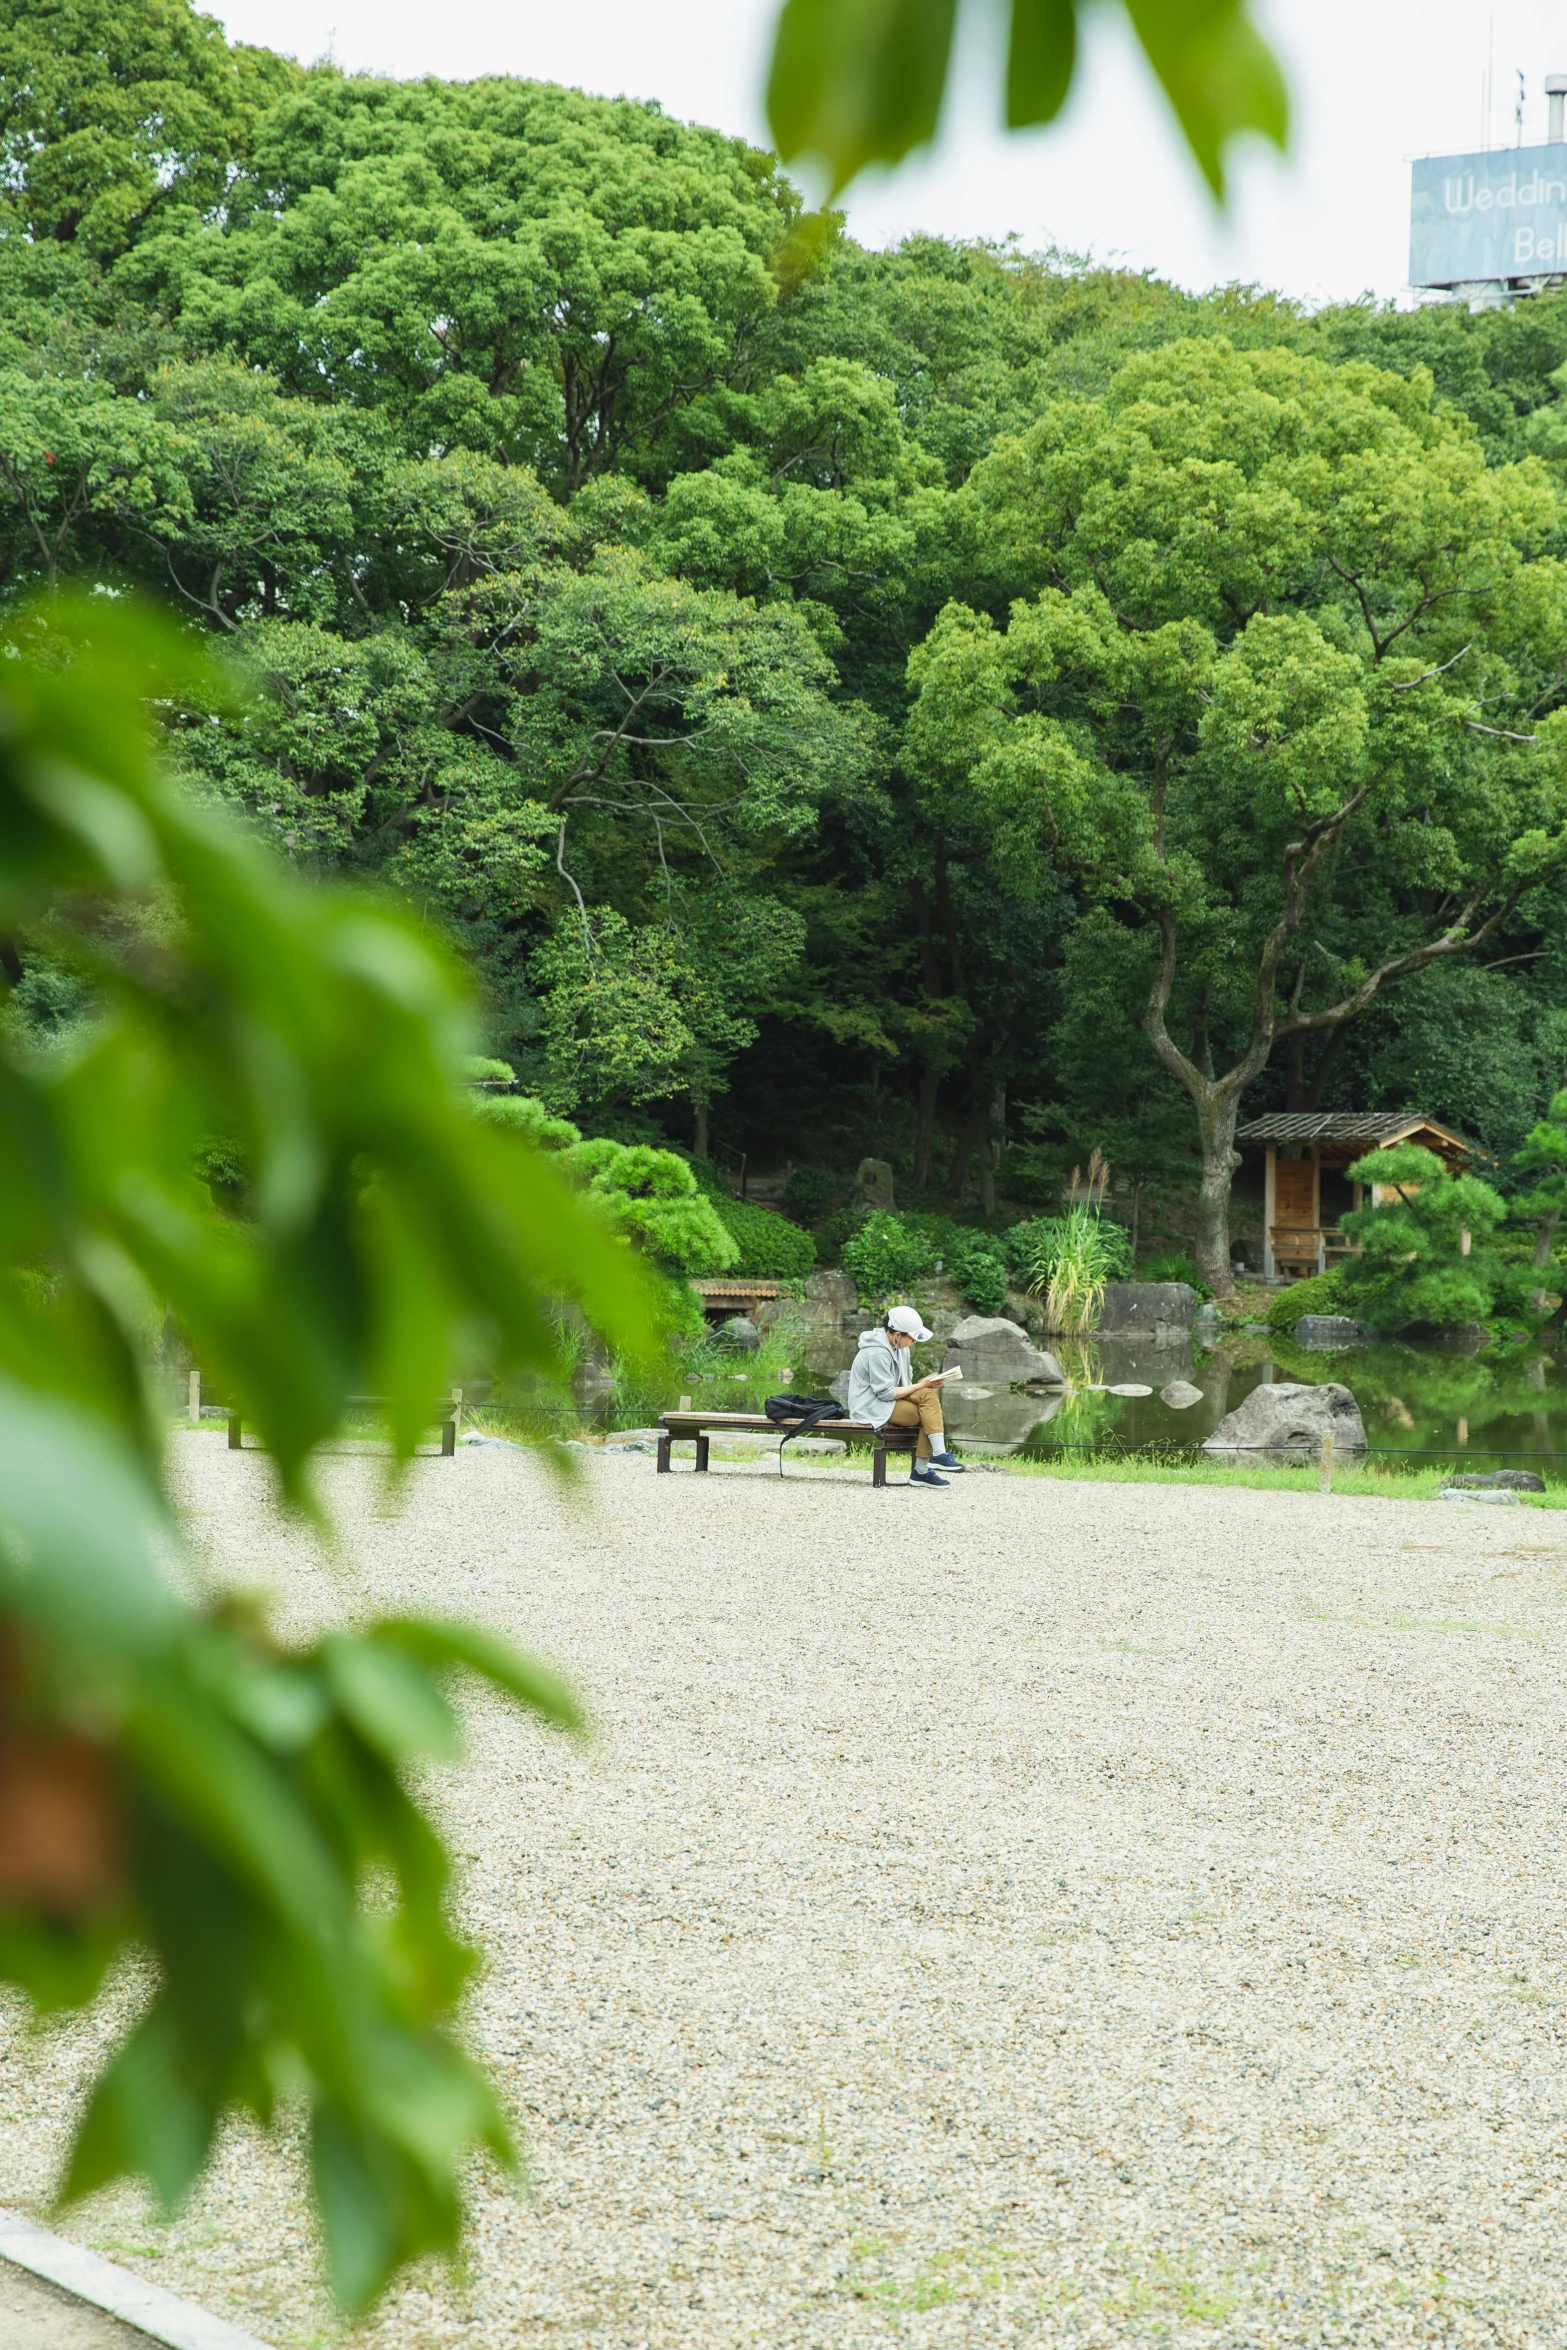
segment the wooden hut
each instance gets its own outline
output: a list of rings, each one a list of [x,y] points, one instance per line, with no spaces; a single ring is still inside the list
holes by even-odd
[[[1346,1169],[1374,1149],[1408,1141],[1430,1151],[1456,1173],[1480,1154],[1463,1137],[1420,1112],[1315,1112],[1269,1114],[1238,1127],[1237,1146],[1265,1150],[1263,1278],[1303,1277],[1325,1270],[1352,1246],[1339,1230],[1341,1217],[1362,1205],[1363,1186],[1349,1181]]]

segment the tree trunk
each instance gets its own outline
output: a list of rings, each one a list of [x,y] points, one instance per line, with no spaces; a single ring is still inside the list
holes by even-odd
[[[1004,1079],[997,1078],[991,1088],[988,1115],[988,1131],[981,1155],[981,1208],[988,1218],[996,1214],[996,1179],[1004,1149],[1006,1129],[1006,1085]]]
[[[1219,1298],[1233,1295],[1234,1281],[1231,1264],[1228,1210],[1233,1175],[1242,1163],[1234,1141],[1241,1092],[1217,1083],[1195,1096],[1202,1153],[1195,1252],[1200,1272]]]
[[[704,1161],[710,1157],[708,1127],[709,1105],[705,1100],[697,1099],[693,1105],[694,1113],[693,1156]]]
[[[1532,1261],[1534,1269],[1542,1269],[1550,1263],[1553,1242],[1559,1219],[1559,1211],[1549,1211],[1540,1219]]]
[[[976,1098],[966,1112],[945,1187],[949,1193],[955,1194],[960,1204],[964,1194],[969,1163],[979,1132],[981,1112]]]
[[[1286,1110],[1292,1114],[1304,1110],[1306,1091],[1304,1072],[1304,1032],[1298,1032],[1289,1038],[1287,1046],[1286,1081]]]
[[[932,1181],[934,1130],[939,1079],[936,1068],[928,1063],[921,1068],[913,1158],[913,1185],[917,1190],[929,1188]]]

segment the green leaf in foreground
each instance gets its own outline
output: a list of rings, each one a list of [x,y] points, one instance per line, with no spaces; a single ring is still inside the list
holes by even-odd
[[[290,1647],[248,1606],[181,1599],[196,1583],[162,1479],[161,1406],[147,1371],[152,1333],[170,1315],[269,1451],[285,1495],[310,1501],[309,1461],[357,1393],[383,1396],[397,1453],[409,1455],[453,1369],[485,1365],[561,1379],[563,1306],[628,1357],[652,1365],[650,1286],[629,1251],[522,1135],[475,1119],[466,1077],[474,1030],[464,982],[415,926],[365,897],[306,886],[164,779],[151,753],[145,703],[177,687],[221,690],[180,636],[121,607],[66,605],[19,628],[0,667],[0,944],[38,940],[87,987],[96,1010],[67,1047],[43,1054],[0,1012],[0,1975],[48,2012],[83,2004],[124,1954],[148,1961],[147,2003],[91,2088],[62,2181],[66,2199],[139,2176],[171,2211],[198,2185],[226,2116],[304,2110],[329,2279],[345,2309],[365,2308],[406,2263],[458,2248],[463,2167],[477,2149],[517,2164],[504,2114],[457,2032],[457,2008],[476,1956],[451,1930],[449,1855],[405,1775],[411,1761],[458,1751],[452,1683],[475,1677],[547,1724],[578,1729],[581,1710],[560,1680],[487,1631],[408,1617]],[[195,1170],[211,1136],[227,1136],[247,1175],[244,1217],[224,1211]]]
[[[834,198],[868,165],[896,163],[935,138],[950,72],[957,0],[786,0],[779,14],[767,94],[770,127],[783,159],[814,158],[826,166]],[[1216,196],[1223,196],[1226,145],[1239,134],[1256,132],[1282,146],[1288,130],[1288,101],[1278,64],[1239,0],[1125,0],[1134,32],[1168,99],[1188,147]],[[1004,106],[1007,127],[1022,128],[1054,121],[1072,88],[1078,53],[1077,0],[1011,0]]]

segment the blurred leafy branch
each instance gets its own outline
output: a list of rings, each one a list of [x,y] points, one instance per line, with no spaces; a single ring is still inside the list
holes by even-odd
[[[0,967],[10,982],[31,950],[78,971],[96,1008],[65,1045],[44,1052],[0,1015],[0,1974],[47,2013],[86,2002],[125,1953],[151,1960],[151,1992],[88,2097],[63,2186],[68,2198],[134,2173],[174,2208],[201,2175],[223,2115],[238,2108],[270,2126],[285,2101],[308,2112],[311,2167],[330,2280],[345,2308],[364,2308],[405,2262],[457,2246],[460,2166],[475,2147],[516,2162],[501,2108],[453,2031],[454,2006],[475,1959],[447,1924],[448,1853],[404,1782],[409,1761],[456,1751],[450,1682],[474,1675],[550,1724],[581,1726],[570,1691],[503,1641],[465,1626],[408,1617],[290,1648],[233,1600],[199,1601],[164,1475],[150,1340],[167,1312],[270,1451],[286,1495],[313,1510],[308,1463],[354,1393],[382,1395],[397,1457],[410,1455],[454,1362],[561,1378],[563,1301],[632,1362],[652,1367],[647,1278],[525,1138],[475,1119],[464,1078],[473,1039],[464,983],[419,931],[364,897],[304,884],[166,780],[155,758],[148,706],[228,691],[188,642],[157,620],[97,598],[22,619],[0,646]],[[243,1217],[223,1212],[197,1170],[220,1135],[247,1170]]]
[[[949,77],[959,0],[785,0],[778,18],[767,93],[770,127],[782,159],[813,157],[828,167],[830,200],[867,166],[897,163],[935,137]],[[1245,0],[1124,0],[1134,34],[1171,105],[1187,145],[1215,196],[1223,196],[1226,146],[1234,136],[1251,130],[1283,146],[1288,126],[1288,97],[1278,63],[1248,16]],[[1012,130],[1048,123],[1058,116],[1073,85],[1078,55],[1079,0],[1009,0],[1003,119]]]

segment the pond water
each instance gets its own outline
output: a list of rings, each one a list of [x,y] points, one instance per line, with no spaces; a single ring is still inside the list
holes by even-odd
[[[1261,1382],[1341,1380],[1356,1396],[1374,1452],[1409,1455],[1412,1468],[1423,1454],[1489,1467],[1524,1461],[1567,1483],[1567,1354],[1535,1341],[1461,1353],[1435,1346],[1367,1345],[1333,1355],[1303,1352],[1268,1334],[1239,1334],[1207,1353],[1187,1345],[1159,1348],[1107,1340],[1077,1349],[1055,1347],[1071,1382],[1065,1395],[954,1385],[944,1395],[952,1437],[975,1449],[1042,1454],[1077,1448],[1195,1447]],[[819,1335],[798,1347],[794,1363],[749,1369],[739,1357],[690,1378],[693,1401],[710,1408],[756,1410],[787,1366],[794,1389],[826,1393],[849,1365],[855,1341]],[[605,1392],[583,1398],[589,1416],[607,1428],[653,1419],[665,1403]],[[1161,1402],[1159,1390],[1179,1378],[1201,1389],[1202,1401],[1182,1411]],[[1147,1397],[1123,1397],[1103,1391],[1118,1384],[1147,1386]],[[921,1349],[916,1368],[934,1368],[941,1350]]]

